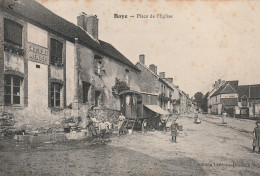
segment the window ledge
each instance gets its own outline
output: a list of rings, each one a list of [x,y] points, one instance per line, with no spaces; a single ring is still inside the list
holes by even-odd
[[[5,107],[18,108],[16,109],[23,108],[24,108],[24,106],[17,104],[11,104],[9,105],[4,105]]]
[[[57,111],[61,111],[65,108],[59,107],[50,107],[48,108],[52,111],[59,112]]]

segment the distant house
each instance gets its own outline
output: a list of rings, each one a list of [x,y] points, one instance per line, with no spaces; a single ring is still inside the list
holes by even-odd
[[[260,84],[255,84],[257,85],[242,85],[238,86],[238,90],[239,96],[238,103],[239,109],[236,114],[238,116],[250,116],[248,117],[260,116]]]
[[[155,116],[159,117],[161,115],[168,115],[173,112],[173,100],[172,96],[174,91],[173,89],[167,81],[165,77],[165,72],[160,72],[158,76],[157,73],[157,67],[153,64],[150,65],[149,68],[145,65],[145,56],[140,54],[139,58],[139,62],[137,62],[136,67],[141,71],[139,76],[138,78],[140,90],[142,96],[144,107],[144,118],[147,118],[149,123],[154,123],[156,127],[157,126],[159,122],[159,118],[154,118]]]
[[[234,116],[234,113],[236,109],[238,106],[238,81],[228,81],[224,82],[218,81],[219,84],[211,94],[210,92],[210,95],[208,99],[208,105],[212,114],[217,114],[221,115],[224,110],[231,116]]]

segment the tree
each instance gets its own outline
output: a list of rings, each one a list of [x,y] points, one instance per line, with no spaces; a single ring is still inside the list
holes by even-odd
[[[202,102],[202,104],[201,109],[206,112],[207,112],[207,106],[208,102],[207,104],[207,99],[209,95],[209,92],[207,92],[204,96]]]
[[[194,98],[194,102],[198,103],[197,104],[197,107],[202,108],[203,100],[203,93],[201,92],[197,92],[196,94],[195,92]]]

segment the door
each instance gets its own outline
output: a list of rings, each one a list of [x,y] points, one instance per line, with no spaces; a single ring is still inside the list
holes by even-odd
[[[125,117],[127,118],[131,118],[132,114],[131,101],[131,96],[130,95],[126,95],[125,98],[125,102],[126,100],[125,105]]]

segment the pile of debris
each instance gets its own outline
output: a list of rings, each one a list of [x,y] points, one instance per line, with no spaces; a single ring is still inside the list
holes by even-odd
[[[0,114],[0,135],[5,137],[8,136],[12,136],[15,132],[14,124],[16,123],[15,119],[13,114],[5,112],[4,112]]]

